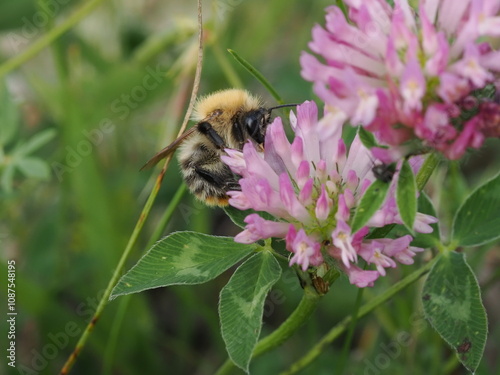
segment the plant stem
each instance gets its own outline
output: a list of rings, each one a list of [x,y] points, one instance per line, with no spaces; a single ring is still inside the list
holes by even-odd
[[[312,287],[306,287],[304,290],[304,295],[298,306],[285,322],[281,324],[281,326],[269,335],[259,341],[254,350],[252,357],[253,358],[257,357],[270,350],[280,345],[295,333],[298,328],[300,328],[316,309],[321,297]]]
[[[64,375],[68,374],[84,346],[90,334],[93,330],[105,307],[111,294],[113,288],[120,277],[126,261],[132,249],[135,244],[153,204],[161,185],[165,173],[165,169],[163,169],[156,179],[156,182],[150,195],[147,200],[125,249],[118,263],[110,280],[91,320],[88,324],[78,342],[73,352],[68,358],[60,372],[60,375]]]
[[[84,18],[98,6],[106,0],[90,0],[59,24],[50,30],[48,32],[33,43],[24,51],[8,60],[0,66],[0,78],[21,65],[35,56],[42,50]]]
[[[228,51],[237,61],[265,87],[275,99],[279,104],[284,104],[284,101],[268,80],[255,68],[246,60],[240,56],[232,49],[228,49]]]
[[[252,359],[253,359],[280,345],[295,333],[305,322],[315,310],[321,298],[321,297],[311,286],[306,286],[304,290],[304,294],[299,304],[292,314],[288,317],[286,321],[281,324],[279,328],[258,342],[252,354]],[[229,358],[219,369],[216,373],[216,375],[222,375],[229,374],[235,365]]]
[[[374,298],[360,308],[357,317],[362,318],[395,295],[395,294],[404,289],[419,279],[423,275],[429,271],[439,258],[441,256],[438,255],[424,266],[414,272],[388,289],[380,295]],[[348,316],[330,330],[309,352],[296,362],[286,371],[280,375],[289,375],[294,374],[301,370],[310,364],[315,358],[319,356],[325,347],[330,344],[346,330],[352,320],[352,316]]]
[[[125,249],[117,265],[94,314],[91,320],[88,324],[78,342],[74,350],[68,358],[60,372],[60,375],[64,375],[68,374],[100,317],[104,308],[108,301],[112,291],[121,274],[122,270],[129,255],[138,238],[146,219],[150,212],[155,199],[161,186],[162,181],[173,154],[167,156],[163,167],[156,179],[155,184],[147,200]],[[198,16],[198,57],[195,76],[189,105],[182,125],[179,131],[179,136],[184,132],[192,112],[196,99],[200,81],[203,57],[203,40],[202,5],[201,0],[197,0]]]
[[[120,302],[113,324],[111,328],[111,332],[105,352],[103,368],[103,374],[111,374],[114,354],[116,348],[117,340],[126,310],[131,298],[131,295],[126,295]],[[186,191],[186,184],[181,184],[168,206],[158,224],[145,249],[150,249],[153,245],[161,236],[166,226],[172,217],[174,212]]]

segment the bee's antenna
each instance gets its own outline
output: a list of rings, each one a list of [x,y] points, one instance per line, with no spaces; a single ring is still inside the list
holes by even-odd
[[[282,105],[277,106],[269,108],[268,107],[269,112],[269,114],[272,110],[286,107],[295,107],[301,104],[284,104]]]

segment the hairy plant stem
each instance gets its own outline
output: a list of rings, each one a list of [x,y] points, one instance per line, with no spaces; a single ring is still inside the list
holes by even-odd
[[[84,346],[91,332],[92,332],[106,305],[113,289],[120,277],[125,263],[133,248],[144,225],[145,221],[149,214],[159,190],[166,171],[172,157],[171,153],[166,159],[163,167],[159,175],[157,176],[156,181],[137,222],[126,246],[101,299],[91,320],[88,324],[79,340],[78,341],[74,350],[68,358],[60,372],[60,375],[64,375],[68,374]],[[198,58],[192,92],[189,106],[178,134],[180,136],[185,130],[195,103],[201,77],[203,54],[202,9],[201,0],[198,0],[197,4],[198,8]]]
[[[252,359],[257,357],[274,348],[279,346],[295,333],[305,322],[312,314],[315,310],[322,296],[317,293],[311,286],[306,286],[304,289],[304,294],[299,304],[290,316],[273,332],[258,342],[252,354]],[[216,375],[225,375],[230,373],[235,367],[234,363],[229,359],[217,370]]]
[[[108,342],[103,360],[103,374],[111,374],[114,354],[118,342],[118,338],[128,304],[131,298],[131,295],[126,295],[121,300],[111,329],[111,333],[108,339]],[[154,244],[160,238],[186,191],[186,184],[181,184],[164,212],[162,217],[158,223],[154,232],[145,248],[150,249]]]
[[[160,188],[166,169],[163,169],[156,179],[156,182],[151,193],[148,198],[126,246],[101,299],[91,320],[88,324],[78,342],[73,352],[68,358],[60,372],[60,375],[68,374],[84,346],[90,334],[93,330],[105,307],[111,294],[113,288],[120,277],[126,261],[132,249],[135,244],[152,207],[155,199]]]

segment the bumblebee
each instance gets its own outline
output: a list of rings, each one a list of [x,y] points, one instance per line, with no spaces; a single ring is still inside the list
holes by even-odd
[[[242,150],[245,143],[249,140],[262,150],[264,144],[266,128],[271,123],[271,110],[278,108],[297,105],[293,104],[282,105],[270,108],[264,107],[260,99],[245,90],[235,89],[228,89],[213,93],[199,99],[195,105],[193,118],[197,123],[172,143],[160,151],[147,162],[142,169],[151,167],[180,147],[178,158],[183,177],[190,191],[199,199],[212,206],[227,206],[229,198],[227,192],[231,190],[241,190],[238,181],[240,177],[232,172],[228,166],[220,160],[225,148]]]

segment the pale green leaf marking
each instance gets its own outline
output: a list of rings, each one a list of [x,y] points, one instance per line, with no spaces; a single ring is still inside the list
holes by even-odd
[[[219,307],[219,312],[221,323],[221,332],[230,358],[237,366],[247,372],[252,354],[260,334],[265,299],[268,292],[280,277],[281,269],[277,261],[271,253],[265,250],[257,253],[239,267],[225,287],[221,291]]]

